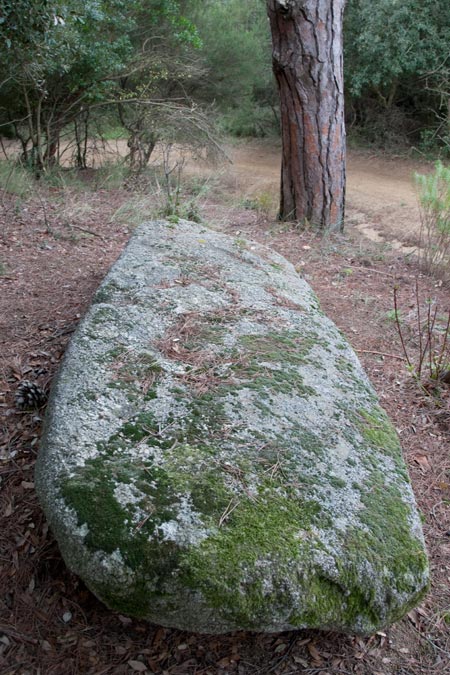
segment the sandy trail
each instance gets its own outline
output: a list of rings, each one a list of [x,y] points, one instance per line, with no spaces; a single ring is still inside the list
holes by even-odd
[[[414,185],[414,172],[429,172],[430,164],[397,157],[372,156],[365,152],[349,151],[347,163],[347,223],[353,225],[373,241],[388,242],[394,248],[408,252],[412,250],[417,242],[419,226],[419,215],[416,191]],[[250,142],[228,149],[233,163],[229,173],[235,176],[240,190],[249,197],[266,193],[277,197],[279,188],[281,154],[279,149],[272,144],[257,142]]]

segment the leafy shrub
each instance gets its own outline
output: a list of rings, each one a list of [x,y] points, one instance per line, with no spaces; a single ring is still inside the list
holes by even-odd
[[[450,168],[444,166],[439,160],[435,165],[435,171],[429,175],[415,174],[416,183],[418,187],[421,223],[419,257],[422,269],[428,273],[436,273],[450,281]]]
[[[277,208],[277,204],[276,199],[272,193],[265,191],[258,194],[253,197],[248,197],[243,200],[242,203],[243,208],[250,210],[254,210],[258,212],[268,214],[273,211]]]
[[[220,124],[224,132],[237,137],[250,137],[261,138],[278,134],[279,130],[278,122],[273,109],[268,106],[259,106],[254,102],[250,100],[244,102],[238,107],[228,109],[221,117]]]

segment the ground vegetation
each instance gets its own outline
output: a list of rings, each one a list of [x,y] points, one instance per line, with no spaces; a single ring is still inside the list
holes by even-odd
[[[420,508],[432,567],[432,588],[423,603],[395,625],[368,639],[312,631],[264,635],[241,633],[219,637],[200,636],[150,625],[107,610],[65,566],[35,497],[33,473],[45,409],[18,409],[15,398],[19,383],[25,379],[47,389],[77,323],[90,304],[99,283],[129,237],[134,222],[159,215],[166,197],[156,186],[134,193],[102,175],[83,171],[77,182],[54,185],[41,182],[38,189],[24,194],[22,181],[12,175],[9,190],[1,192],[0,231],[1,412],[0,469],[1,484],[0,511],[2,533],[0,574],[4,591],[0,603],[0,665],[6,675],[30,673],[130,675],[136,672],[176,675],[288,675],[296,672],[371,675],[447,673],[450,655],[448,503],[450,499],[449,435],[450,407],[449,385],[439,381],[425,391],[411,375],[396,329],[392,287],[398,287],[398,306],[405,344],[411,359],[419,352],[416,305],[418,297],[423,325],[428,304],[437,308],[438,335],[444,337],[448,291],[437,279],[422,272],[416,259],[401,249],[392,248],[391,215],[403,228],[396,235],[410,245],[412,234],[406,235],[409,213],[400,200],[386,208],[386,195],[394,174],[411,174],[412,164],[351,152],[347,232],[320,238],[312,231],[300,232],[275,221],[277,178],[273,152],[264,142],[235,149],[235,163],[218,177],[216,170],[202,175],[194,165],[180,186],[180,203],[194,199],[202,221],[234,236],[237,250],[258,239],[286,256],[311,283],[325,311],[347,335],[398,430]],[[373,243],[360,228],[360,222],[377,227],[382,240]],[[402,200],[409,200],[406,182],[396,184]],[[365,176],[367,191],[359,201],[360,179]],[[261,185],[274,201],[262,200]],[[207,384],[199,377],[196,385],[201,393]],[[271,166],[270,183],[264,177]],[[423,174],[428,166],[414,167]],[[251,175],[243,170],[251,163]],[[156,373],[150,373],[149,388]]]

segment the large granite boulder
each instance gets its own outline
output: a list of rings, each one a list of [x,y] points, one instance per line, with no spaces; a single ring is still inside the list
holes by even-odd
[[[273,631],[308,627],[369,634],[404,615],[424,594],[429,574],[419,518],[397,436],[351,348],[333,323],[321,311],[312,290],[284,258],[258,245],[185,222],[149,222],[139,228],[103,283],[72,340],[53,389],[36,474],[37,491],[67,564],[109,608],[166,626],[216,634],[237,629]]]

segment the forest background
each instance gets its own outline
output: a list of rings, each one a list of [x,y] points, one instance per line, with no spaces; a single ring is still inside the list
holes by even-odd
[[[23,161],[39,172],[59,162],[63,149],[73,166],[87,168],[89,138],[127,137],[129,166],[139,170],[146,166],[158,141],[205,146],[214,152],[217,130],[230,135],[262,137],[279,134],[278,94],[272,73],[270,33],[264,0],[113,0],[105,3],[98,0],[0,0],[0,136],[20,141]],[[346,7],[344,36],[347,127],[350,141],[394,150],[408,145],[423,153],[450,153],[450,4],[445,0],[349,0]]]

